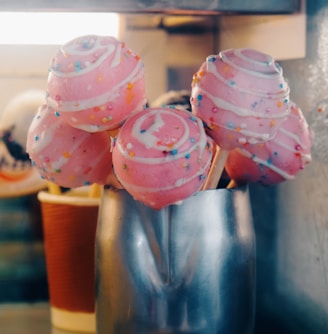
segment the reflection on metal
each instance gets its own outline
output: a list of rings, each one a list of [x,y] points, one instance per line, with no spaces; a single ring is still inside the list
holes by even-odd
[[[180,205],[172,205],[160,210],[154,210],[135,200],[125,191],[105,190],[101,205],[96,241],[96,313],[98,334],[116,333],[133,334],[187,333],[212,334],[251,334],[253,328],[255,272],[255,242],[247,187],[230,190],[225,189],[202,191],[186,200]]]
[[[212,14],[221,12],[226,13],[236,12],[241,13],[291,13],[299,10],[300,0],[204,0],[96,0],[92,1],[88,0],[58,0],[54,1],[50,0],[31,0],[27,1],[15,0],[0,0],[0,10],[31,10],[44,11],[48,10],[71,11],[105,11],[133,13],[159,13],[157,12],[178,14],[187,13],[191,13],[195,15],[207,13]]]

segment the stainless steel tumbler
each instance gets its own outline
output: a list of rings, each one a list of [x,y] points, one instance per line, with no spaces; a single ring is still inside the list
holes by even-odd
[[[162,334],[166,333],[233,334],[247,334],[253,331],[255,283],[255,240],[247,187],[234,189],[223,189],[202,191],[186,200],[180,205],[171,205],[161,210],[154,210],[135,200],[124,190],[105,189],[100,207],[100,211],[96,237],[96,312],[97,334]]]

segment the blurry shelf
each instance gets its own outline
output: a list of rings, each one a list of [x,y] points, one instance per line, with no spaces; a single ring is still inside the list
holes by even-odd
[[[31,0],[27,1],[15,0],[0,0],[0,10],[3,11],[106,11],[126,13],[159,13],[182,14],[190,14],[195,15],[204,14],[233,13],[255,14],[258,13],[265,14],[292,13],[300,10],[300,0],[201,0],[96,0],[92,1],[88,0],[59,0],[55,1],[49,0]]]

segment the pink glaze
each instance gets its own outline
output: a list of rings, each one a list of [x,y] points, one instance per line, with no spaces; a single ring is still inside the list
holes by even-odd
[[[138,200],[156,209],[181,201],[197,192],[202,186],[209,169],[213,150],[212,140],[206,136],[201,120],[187,111],[170,108],[150,108],[134,114],[123,125],[113,149],[113,159],[114,171],[118,179],[127,191]]]
[[[61,116],[48,106],[43,105],[39,110],[32,122],[28,132],[27,143],[27,150],[33,163],[37,168],[41,176],[45,179],[53,182],[61,186],[72,188],[96,183],[101,184],[105,184],[107,178],[112,171],[111,150],[110,138],[106,132],[91,133],[78,129],[72,127],[64,122]]]
[[[72,40],[60,48],[55,56],[51,60],[48,79],[47,96],[47,104],[60,113],[71,126],[91,132],[95,132],[114,129],[120,126],[131,112],[142,109],[146,103],[144,77],[144,68],[140,58],[136,55],[122,43],[112,37],[106,37],[91,35],[87,35]]]
[[[237,181],[258,182],[267,185],[275,184],[286,180],[293,179],[297,173],[303,169],[311,160],[311,143],[313,135],[300,109],[293,103],[291,103],[291,112],[287,119],[278,130],[276,136],[269,142],[252,145],[245,145],[243,149],[236,149],[230,152],[225,166],[228,173],[231,178]]]
[[[222,149],[229,150],[238,147],[242,147],[249,142],[253,144],[266,141],[272,138],[289,113],[289,88],[282,75],[282,70],[272,57],[252,49],[232,49],[221,52],[217,55],[212,55],[207,58],[193,78],[192,85],[191,103],[193,112],[202,119],[207,126],[209,134]]]

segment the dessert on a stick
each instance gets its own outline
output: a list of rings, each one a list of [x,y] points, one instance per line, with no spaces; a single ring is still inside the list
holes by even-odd
[[[251,145],[246,145],[242,148],[236,149],[230,152],[225,167],[227,172],[232,179],[238,182],[257,182],[266,185],[276,184],[294,178],[311,160],[311,145],[313,134],[308,125],[303,115],[301,110],[295,103],[291,103],[291,112],[286,120],[282,124],[274,138],[268,142]]]
[[[143,108],[146,104],[144,76],[144,67],[141,59],[128,48],[125,44],[110,36],[87,35],[79,37],[68,42],[59,49],[55,56],[51,59],[48,78],[46,99],[48,105],[61,114],[67,123],[74,127],[91,132],[96,132],[115,129],[120,127],[129,114]]]
[[[287,117],[290,111],[289,104],[289,87],[283,76],[282,69],[272,57],[257,50],[244,48],[246,49],[231,49],[223,51],[216,55],[209,56],[194,76],[192,83],[191,101],[193,113],[201,118],[205,124],[207,132],[214,140],[219,147],[210,172],[205,188],[215,188],[222,172],[229,151],[238,147],[242,148],[248,144],[252,145],[265,142],[272,139],[277,132],[280,126]]]
[[[206,134],[201,120],[187,111],[167,107],[165,108],[149,108],[130,116],[122,127],[113,148],[113,162],[115,175],[127,191],[138,200],[156,209],[184,200],[201,189],[209,169],[212,156],[212,141]]]
[[[111,157],[111,147],[110,138],[106,132],[91,133],[78,129],[72,127],[64,122],[60,115],[49,106],[43,105],[38,112],[31,124],[27,140],[27,150],[33,163],[36,167],[43,178],[58,185],[65,187],[72,188],[94,184],[105,184],[108,177],[112,170]]]

